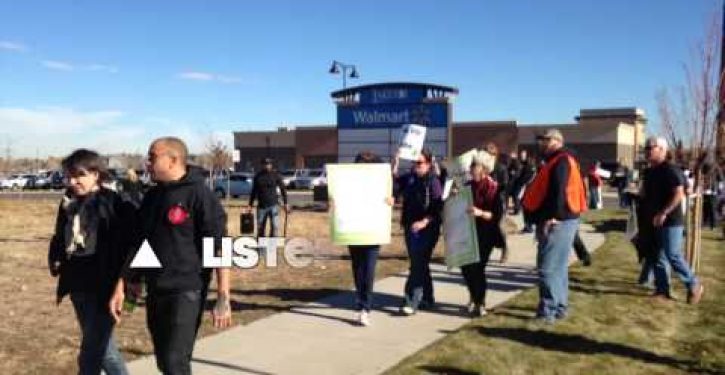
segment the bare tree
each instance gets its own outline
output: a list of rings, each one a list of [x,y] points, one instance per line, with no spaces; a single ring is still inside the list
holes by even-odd
[[[686,156],[682,161],[690,166],[697,177],[708,155],[713,155],[718,124],[718,95],[721,85],[722,78],[719,69],[718,59],[720,55],[720,43],[722,34],[719,13],[714,12],[705,31],[705,37],[693,45],[690,61],[684,64],[685,80],[683,86],[677,87],[680,99],[677,106],[672,103],[667,89],[661,89],[657,91],[656,96],[660,118],[660,130],[672,145],[682,144],[684,149],[679,151],[680,157]],[[695,188],[700,187],[702,180],[696,177]]]
[[[227,171],[232,164],[232,156],[227,146],[223,142],[212,135],[210,135],[206,143],[205,148],[206,154],[205,152],[204,158],[210,170],[214,172]]]
[[[706,182],[704,167],[714,153],[715,139],[718,131],[719,121],[718,117],[719,95],[723,80],[718,62],[722,42],[721,16],[720,12],[713,12],[703,38],[693,45],[690,61],[684,64],[685,79],[683,85],[679,87],[680,99],[678,108],[672,105],[666,90],[659,90],[656,95],[663,134],[672,144],[677,145],[674,155],[676,161],[689,167],[694,176],[693,196],[688,202],[689,208],[686,221],[687,231],[685,256],[695,270],[699,263],[702,209],[702,196],[703,186]]]
[[[669,144],[674,145],[679,141],[678,136],[682,133],[678,127],[680,123],[678,120],[669,96],[668,90],[665,88],[660,88],[656,94],[656,100],[658,107],[658,111],[660,122],[660,130],[663,136],[667,139]]]
[[[721,28],[718,17],[713,17],[704,39],[697,43],[693,51],[693,64],[685,66],[686,74],[686,84],[688,96],[692,99],[687,107],[692,109],[691,115],[692,131],[691,147],[697,166],[696,171],[700,171],[702,162],[708,153],[712,153],[715,143],[715,135],[717,131],[718,93],[721,82],[721,76],[717,65],[720,50]]]

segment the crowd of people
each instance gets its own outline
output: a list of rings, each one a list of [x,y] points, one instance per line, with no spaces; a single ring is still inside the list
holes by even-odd
[[[155,184],[143,194],[132,185],[119,194],[102,186],[107,174],[101,158],[94,150],[78,149],[63,160],[63,168],[68,180],[68,189],[60,205],[48,257],[50,274],[58,277],[57,303],[68,294],[75,310],[82,336],[78,360],[79,374],[124,374],[128,373],[113,337],[113,328],[121,321],[125,301],[140,294],[141,284],[145,284],[147,328],[152,338],[157,366],[165,374],[191,374],[191,357],[213,273],[216,281],[217,301],[211,312],[214,326],[223,329],[231,324],[229,269],[207,269],[202,264],[202,238],[209,237],[219,240],[226,235],[226,214],[218,199],[204,183],[204,178],[187,165],[188,150],[182,139],[166,137],[155,140],[149,147],[146,167]],[[533,233],[536,239],[539,298],[535,319],[549,325],[567,317],[571,310],[568,300],[568,263],[572,247],[586,266],[592,261],[579,234],[580,217],[587,209],[601,207],[601,195],[594,201],[591,196],[603,185],[596,173],[597,163],[584,174],[575,153],[566,147],[562,133],[553,128],[537,136],[538,160],[524,150],[502,156],[493,142],[484,143],[470,164],[468,181],[453,190],[470,189],[473,201],[467,212],[474,220],[478,242],[479,260],[460,268],[471,299],[464,309],[472,318],[486,315],[486,268],[494,248],[501,248],[504,263],[509,250],[502,222],[506,215],[524,214],[524,233]],[[635,243],[643,259],[641,282],[654,278],[656,300],[670,300],[669,269],[678,274],[688,289],[688,303],[698,303],[705,288],[682,257],[683,217],[681,206],[688,182],[681,171],[667,160],[668,144],[662,137],[648,138],[645,150],[649,167],[643,173],[641,193],[619,199],[624,208],[632,198],[638,208],[640,226]],[[409,264],[400,313],[407,316],[435,308],[435,294],[430,263],[442,229],[443,191],[448,171],[425,149],[407,171],[401,171],[397,156],[391,166],[395,185],[385,203],[394,206],[396,199],[402,200],[401,223]],[[270,159],[263,160],[263,169],[255,176],[249,207],[257,203],[258,236],[264,236],[269,221],[272,236],[279,236],[279,211],[289,209],[285,188]],[[380,250],[379,244],[349,246],[354,283],[356,321],[363,326],[370,326],[376,263]],[[150,245],[164,267],[160,269],[133,269],[130,264],[144,241]],[[358,154],[355,163],[381,163],[381,159],[369,151]],[[624,197],[630,171],[624,171],[625,180],[619,192]]]

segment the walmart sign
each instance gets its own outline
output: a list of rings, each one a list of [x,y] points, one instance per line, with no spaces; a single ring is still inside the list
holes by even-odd
[[[395,153],[398,147],[400,128],[406,124],[418,124],[428,128],[425,146],[431,149],[438,156],[446,155],[448,144],[447,130],[450,122],[451,104],[448,99],[458,93],[455,88],[436,85],[413,83],[383,83],[356,87],[333,92],[332,96],[337,103],[338,156],[340,163],[352,160],[357,153],[363,150],[370,150],[386,159]]]
[[[398,128],[404,124],[408,124],[412,123],[424,125],[428,127],[447,127],[448,121],[448,103],[438,103],[414,104],[402,103],[400,104],[360,105],[353,107],[346,107],[338,108],[338,116],[337,120],[338,128],[382,128],[391,127]]]

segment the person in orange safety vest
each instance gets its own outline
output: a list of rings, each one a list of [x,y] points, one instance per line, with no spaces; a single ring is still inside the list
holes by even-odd
[[[574,237],[578,231],[580,214],[587,209],[587,200],[584,183],[578,162],[574,156],[564,148],[564,138],[560,131],[553,128],[537,136],[539,149],[544,159],[544,163],[532,182],[525,191],[522,204],[526,214],[530,216],[536,225],[537,251],[537,268],[539,275],[539,290],[540,298],[537,310],[537,320],[550,324],[566,317],[568,313],[568,260]]]

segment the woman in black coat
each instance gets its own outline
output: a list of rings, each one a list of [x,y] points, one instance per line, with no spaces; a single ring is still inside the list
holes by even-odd
[[[78,358],[79,374],[100,374],[102,369],[107,375],[128,374],[127,369],[112,336],[114,322],[107,305],[128,253],[128,240],[133,237],[125,232],[130,229],[134,214],[134,206],[123,201],[115,192],[102,187],[101,183],[107,175],[100,156],[94,151],[79,149],[64,159],[62,165],[68,180],[68,188],[59,208],[54,233],[49,246],[48,260],[51,276],[58,277],[57,304],[66,296],[70,296],[82,333],[81,346]]]

